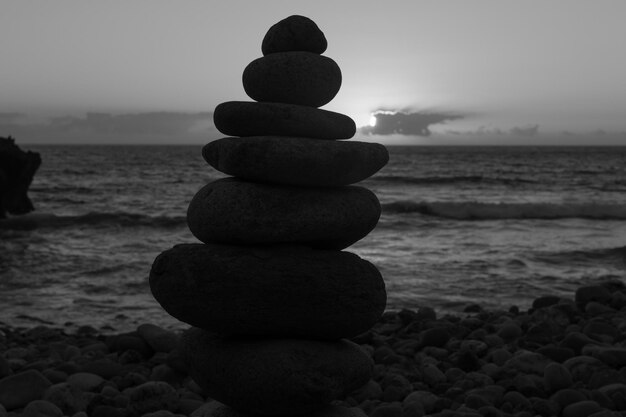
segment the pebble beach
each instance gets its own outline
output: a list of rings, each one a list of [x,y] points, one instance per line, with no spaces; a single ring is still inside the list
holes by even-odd
[[[508,311],[487,311],[476,305],[468,306],[463,314],[441,316],[432,308],[387,312],[372,329],[352,339],[372,358],[374,365],[373,377],[366,385],[320,412],[320,416],[332,414],[336,406],[349,407],[354,416],[392,417],[449,416],[513,416],[518,417],[551,416],[576,417],[626,416],[626,287],[618,282],[606,282],[601,284],[581,287],[569,298],[547,295],[539,296],[526,312],[513,307]],[[71,333],[52,327],[15,328],[3,323],[0,327],[0,416],[160,416],[206,416],[229,415],[190,378],[177,346],[180,334],[151,324],[140,325],[136,331],[110,335],[86,325]]]

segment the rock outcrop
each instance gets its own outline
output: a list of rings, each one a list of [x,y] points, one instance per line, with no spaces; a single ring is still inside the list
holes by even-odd
[[[39,154],[31,151],[24,152],[15,144],[15,140],[10,136],[6,138],[0,137],[0,218],[5,218],[7,213],[15,215],[20,215],[28,213],[35,209],[27,194],[30,185],[33,179],[35,174],[41,163],[41,158]]]

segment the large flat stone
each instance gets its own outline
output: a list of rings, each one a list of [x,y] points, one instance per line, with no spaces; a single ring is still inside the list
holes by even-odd
[[[332,401],[343,397],[363,385],[370,379],[373,366],[371,359],[358,345],[345,340],[328,342],[311,340],[277,339],[255,339],[225,338],[193,327],[184,333],[182,339],[182,353],[189,366],[191,377],[214,399],[242,411],[268,415],[303,414],[320,409]]]
[[[371,328],[383,314],[386,301],[385,283],[374,265],[349,252],[328,251],[292,246],[261,247],[208,244],[184,244],[175,246],[159,255],[154,262],[150,274],[150,287],[155,298],[170,315],[191,325],[219,333],[254,336],[274,336],[319,339],[335,339],[355,336]]]
[[[310,19],[306,17],[298,15],[292,15],[278,22],[271,27],[266,34],[262,42],[262,51],[264,55],[277,52],[296,51],[307,51],[319,54],[323,53],[327,47],[327,41],[323,33],[315,23]]]
[[[356,132],[356,124],[350,117],[340,113],[319,109],[313,107],[282,103],[231,101],[222,103],[215,108],[213,118],[216,128],[224,134],[234,136],[284,136],[307,137],[321,139],[350,139]]]
[[[389,158],[387,149],[381,144],[352,141],[341,142],[337,141],[323,141],[314,139],[270,136],[239,138],[233,137],[220,139],[209,143],[204,147],[202,153],[205,160],[216,169],[224,173],[248,180],[262,182],[293,185],[316,186],[340,186],[359,182],[373,175],[387,163]]]
[[[330,58],[309,52],[296,51],[275,53],[254,60],[244,70],[242,79],[244,88],[249,97],[256,101],[288,103],[316,107],[320,107],[330,102],[340,89],[342,78],[339,66]]]
[[[205,243],[252,244],[297,243],[323,249],[342,249],[349,246],[364,237],[375,227],[381,212],[380,203],[372,192],[364,188],[356,186],[328,187],[298,187],[292,186],[254,183],[232,178],[227,178],[212,182],[203,187],[192,199],[187,212],[187,221],[192,234]]]

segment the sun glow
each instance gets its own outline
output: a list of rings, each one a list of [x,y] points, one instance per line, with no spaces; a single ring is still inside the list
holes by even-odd
[[[372,114],[369,120],[369,126],[374,127],[376,126],[377,120],[376,116],[373,114]]]

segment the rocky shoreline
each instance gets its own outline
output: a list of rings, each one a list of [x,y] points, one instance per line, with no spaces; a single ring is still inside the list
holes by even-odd
[[[437,317],[436,311],[428,308],[412,311],[387,312],[371,330],[353,338],[374,360],[374,376],[365,386],[333,404],[350,407],[354,416],[393,417],[450,416],[546,416],[583,417],[626,416],[626,287],[617,281],[579,288],[571,299],[545,296],[537,298],[530,310],[486,311],[473,305],[462,315]],[[52,327],[16,328],[0,323],[0,416],[195,416],[227,415],[217,402],[206,397],[199,386],[191,379],[177,347],[179,335],[150,324],[141,325],[135,332],[107,336],[86,325],[71,334]],[[332,406],[315,414],[333,415]]]

